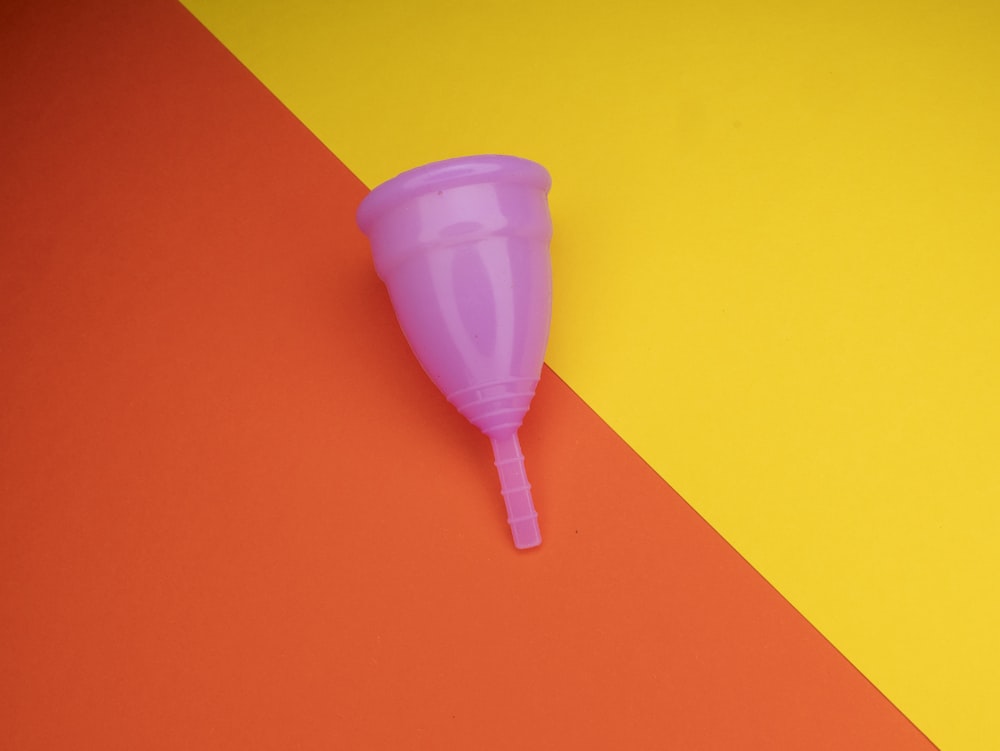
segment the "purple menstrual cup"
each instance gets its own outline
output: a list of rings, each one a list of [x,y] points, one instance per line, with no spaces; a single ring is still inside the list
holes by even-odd
[[[517,434],[532,398],[541,373],[551,317],[552,284],[549,242],[553,231],[546,198],[551,182],[548,172],[535,162],[508,156],[482,155],[435,162],[404,173],[375,188],[363,201],[356,216],[359,226],[370,239],[376,271],[386,285],[401,328],[424,370],[452,404],[491,440],[515,546],[522,549],[539,545],[541,538]]]

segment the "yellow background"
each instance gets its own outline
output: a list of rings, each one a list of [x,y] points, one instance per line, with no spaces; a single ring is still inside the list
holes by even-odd
[[[1000,512],[1000,397],[1000,4],[992,2],[537,2],[430,2],[185,0],[185,4],[369,186],[426,161],[478,152],[514,153],[541,161],[553,174],[555,309],[548,363],[936,743],[945,749],[995,749],[1000,741]]]

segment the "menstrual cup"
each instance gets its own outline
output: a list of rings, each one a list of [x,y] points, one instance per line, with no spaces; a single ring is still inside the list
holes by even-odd
[[[548,172],[535,162],[508,156],[482,155],[435,162],[404,173],[375,188],[360,205],[356,219],[370,240],[376,272],[386,285],[401,328],[422,367],[448,400],[490,439],[516,548],[537,547],[541,539],[517,432],[528,409],[541,373],[550,324],[552,288],[549,242],[553,233],[546,199],[551,182]]]

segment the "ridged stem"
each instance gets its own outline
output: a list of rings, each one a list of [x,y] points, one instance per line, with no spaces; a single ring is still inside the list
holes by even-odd
[[[502,493],[504,498],[515,547],[521,549],[535,547],[541,543],[541,537],[531,493],[531,487],[526,475],[523,456],[516,431],[506,436],[490,439],[500,480]]]

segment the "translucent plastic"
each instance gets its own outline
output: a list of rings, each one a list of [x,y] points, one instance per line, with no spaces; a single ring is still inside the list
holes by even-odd
[[[358,224],[370,239],[376,271],[387,287],[402,330],[425,371],[453,405],[491,440],[515,546],[522,549],[539,545],[541,538],[517,434],[540,378],[551,318],[552,284],[549,246],[552,230],[547,200],[551,180],[546,170],[535,162],[508,156],[481,155],[437,162],[411,170],[375,188],[362,203],[357,214]]]

